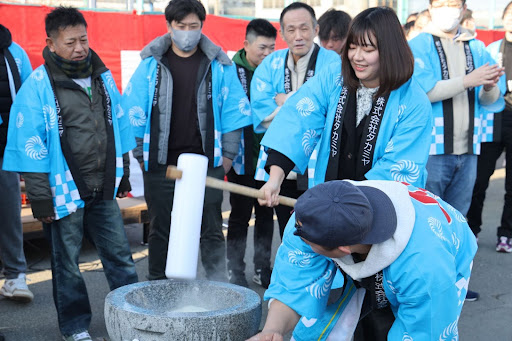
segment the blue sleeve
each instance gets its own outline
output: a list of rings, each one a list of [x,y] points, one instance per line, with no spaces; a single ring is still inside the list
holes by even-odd
[[[432,137],[432,106],[426,95],[418,85],[412,80],[407,92],[402,95],[405,100],[399,107],[399,115],[391,139],[387,144],[384,154],[375,161],[371,169],[364,176],[370,180],[391,180],[407,182],[419,187],[425,187],[427,175],[425,167],[428,159],[430,146]]]
[[[117,121],[122,149],[121,153],[124,154],[135,148],[136,144],[135,140],[129,120],[124,111],[121,104],[121,96],[117,86],[110,71],[108,71],[103,75],[104,79],[107,83],[110,89],[109,93],[111,97],[112,104],[113,116]]]
[[[333,261],[312,251],[312,249],[297,236],[293,235],[295,220],[295,215],[292,215],[284,232],[283,241],[278,250],[276,257],[270,285],[264,296],[265,301],[272,298],[277,299],[291,308],[301,316],[316,317],[321,317],[326,307],[329,294],[336,272],[336,268]]]
[[[440,75],[440,64],[438,55],[434,48],[431,35],[426,33],[421,33],[409,42],[415,60],[413,77],[415,77],[423,90],[427,93],[434,88],[437,82],[441,80]]]
[[[274,86],[275,81],[272,78],[272,54],[264,59],[260,65],[255,70],[251,83],[251,102],[253,123],[255,131],[260,133],[266,130],[260,126],[261,122],[277,108],[274,98],[279,91]]]
[[[27,54],[21,46],[14,42],[13,42],[9,48],[9,49],[13,55],[18,66],[21,80],[23,82],[29,77],[32,72],[32,67],[29,59]]]
[[[327,114],[329,109],[336,105],[330,101],[337,101],[341,90],[340,81],[339,62],[317,74],[306,83],[292,96],[286,101],[270,125],[261,143],[266,147],[273,149],[287,156],[297,167],[303,173],[307,167],[309,159],[323,133]]]
[[[236,73],[236,68],[234,64],[223,66],[223,87],[229,90],[224,95],[222,102],[221,116],[221,132],[226,133],[252,124],[251,106]]]
[[[46,126],[56,124],[56,111],[49,105],[45,105],[41,98],[41,94],[38,88],[47,85],[50,89],[50,84],[42,84],[40,81],[36,82],[33,78],[29,78],[21,87],[11,107],[7,143],[4,156],[3,169],[8,171],[21,172],[50,173],[50,160]],[[38,75],[42,74],[40,69],[33,72],[39,72]]]
[[[130,123],[135,137],[143,138],[146,129],[146,125],[149,124],[147,119],[150,112],[154,93],[150,91],[154,88],[154,84],[150,88],[150,78],[154,76],[150,74],[152,62],[157,63],[151,57],[142,61],[137,68],[131,78],[122,96],[122,108],[124,112],[128,117]]]

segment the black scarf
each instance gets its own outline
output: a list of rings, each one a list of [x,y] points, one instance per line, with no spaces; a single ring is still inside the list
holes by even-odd
[[[93,71],[92,58],[92,50],[90,50],[86,58],[82,60],[78,61],[74,61],[65,59],[59,56],[55,53],[50,51],[48,55],[56,66],[71,79],[75,79],[86,78],[91,76]],[[45,56],[45,60],[47,59]]]
[[[454,130],[453,102],[452,98],[450,98],[443,101],[442,100],[444,125],[444,154],[449,154],[453,153],[453,128]],[[475,89],[472,87],[467,89],[467,92],[469,104],[469,119],[468,142],[468,154],[473,154],[473,137],[474,123],[475,101]],[[441,72],[442,80],[450,79],[446,55],[442,46],[441,39],[437,36],[433,35],[435,48],[439,58],[441,66]],[[470,49],[469,42],[465,40],[464,44],[464,48],[466,63],[466,74],[471,73],[475,68],[472,53]]]

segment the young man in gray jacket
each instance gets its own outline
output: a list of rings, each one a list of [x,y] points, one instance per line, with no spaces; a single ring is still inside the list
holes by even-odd
[[[176,165],[178,157],[183,153],[205,154],[209,159],[208,175],[223,180],[239,150],[241,135],[241,128],[251,123],[250,106],[231,61],[222,50],[201,33],[206,12],[202,4],[196,0],[171,0],[165,10],[165,15],[169,34],[158,37],[145,47],[141,53],[142,60],[131,79],[123,95],[123,108],[128,115],[138,141],[134,154],[143,167],[145,197],[150,215],[149,252],[149,280],[164,279],[175,182],[165,178],[167,165]],[[206,189],[201,230],[201,248],[202,262],[209,279],[226,281],[225,240],[222,231],[221,207],[223,196],[220,190]]]

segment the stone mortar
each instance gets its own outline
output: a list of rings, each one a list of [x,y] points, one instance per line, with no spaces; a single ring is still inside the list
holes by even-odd
[[[167,280],[140,282],[119,288],[109,293],[105,300],[105,323],[111,341],[170,341],[174,340],[185,341],[238,341],[244,340],[257,333],[261,319],[261,299],[257,293],[249,289],[227,283],[199,280],[172,280]],[[208,310],[204,312],[179,312],[175,310],[185,306],[193,306]]]

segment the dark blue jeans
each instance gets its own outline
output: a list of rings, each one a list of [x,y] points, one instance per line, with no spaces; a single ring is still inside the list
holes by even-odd
[[[72,214],[50,224],[43,224],[45,233],[51,245],[51,253],[53,296],[57,312],[60,332],[65,336],[84,331],[88,329],[91,321],[91,309],[85,284],[78,265],[80,252],[85,229],[88,236],[97,249],[111,291],[125,285],[137,282],[138,278],[136,272],[119,207],[116,200],[106,200],[98,199]]]
[[[477,155],[462,154],[464,155],[430,155],[426,167],[428,174],[426,186],[427,190],[438,196],[456,209],[465,216],[467,213],[471,203],[472,192],[476,177],[477,163]]]

